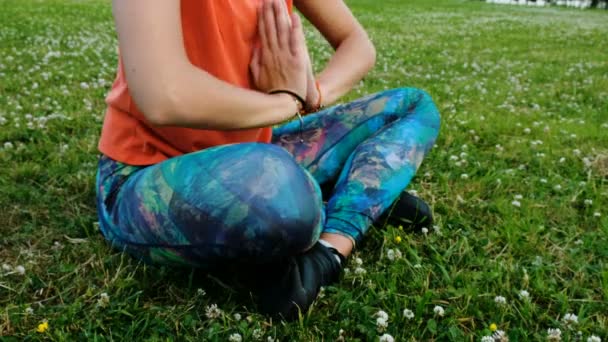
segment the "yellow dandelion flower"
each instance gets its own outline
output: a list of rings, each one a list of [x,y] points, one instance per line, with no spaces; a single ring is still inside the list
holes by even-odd
[[[403,240],[402,239],[400,236],[396,236],[395,238],[395,242],[398,243],[399,243]]]
[[[489,327],[489,329],[493,332],[497,330],[498,328],[496,324],[494,323],[492,323]]]
[[[46,332],[47,329],[48,331],[49,325],[47,321],[44,321],[38,325],[36,330],[38,333],[42,333]]]

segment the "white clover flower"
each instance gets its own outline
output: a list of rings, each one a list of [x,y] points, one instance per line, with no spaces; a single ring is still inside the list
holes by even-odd
[[[494,299],[495,303],[501,305],[506,305],[506,298],[502,296],[496,296]]]
[[[234,333],[229,336],[229,342],[242,342],[242,336],[238,333]]]
[[[107,307],[109,305],[110,299],[108,294],[104,292],[105,293],[101,293],[97,302],[97,305],[103,308]]]
[[[25,313],[28,315],[30,315],[34,313],[34,311],[31,307],[27,307],[25,310]]]
[[[413,268],[419,269],[422,268],[422,265],[418,263],[416,264],[415,265],[414,263]]]
[[[542,179],[541,177],[540,182],[545,184],[548,183],[547,179],[543,178]]]
[[[376,312],[374,316],[380,318],[385,319],[383,320],[387,320],[389,319],[389,315],[384,311],[382,310],[378,310],[380,311]]]
[[[550,341],[561,341],[561,330],[558,328],[554,328],[556,329],[549,328],[547,331],[548,337],[547,335],[547,340]]]
[[[365,269],[361,267],[357,267],[354,271],[355,274],[358,275],[362,275],[366,274],[366,270]]]
[[[559,160],[559,163],[563,163],[567,160],[566,159],[565,157],[561,157]]]
[[[560,184],[555,185],[553,188],[555,189],[553,190],[559,191],[563,188],[562,187]]]
[[[481,340],[481,342],[495,342],[494,338],[491,336],[483,336]]]
[[[595,217],[599,217],[597,218],[601,217],[601,213],[599,212],[594,212],[593,216]]]
[[[526,134],[530,134],[531,133],[531,129],[529,128],[524,128],[523,132]]]
[[[257,328],[253,330],[252,335],[253,339],[258,340],[260,340],[263,336],[264,334],[262,330],[263,329]]]
[[[354,260],[355,264],[359,266],[361,266],[363,263],[362,259],[358,257],[357,256]]]
[[[579,156],[581,155],[581,151],[578,149],[574,149],[573,152],[574,155]]]
[[[391,261],[393,261],[402,257],[402,255],[399,249],[394,249],[396,250],[390,249],[388,249],[387,252],[387,258]]]
[[[579,239],[575,241],[574,244],[577,245],[582,245],[584,243],[582,239]]]
[[[435,306],[433,310],[435,315],[440,316],[438,317],[443,317],[445,313],[444,308],[440,306]]]
[[[9,265],[4,263],[3,265],[2,263],[2,269],[3,271],[7,271],[7,272],[12,270],[12,266]]]
[[[449,159],[452,161],[456,161],[460,158],[459,157],[455,155],[451,155]]]
[[[393,337],[389,334],[386,334],[386,333],[381,336],[380,335],[379,341],[382,342],[393,342],[395,341]]]
[[[239,313],[235,313],[233,316],[236,321],[240,321],[241,319],[241,315]]]
[[[520,298],[524,300],[526,300],[530,298],[530,295],[528,291],[526,290],[521,290],[519,293]]]
[[[423,227],[421,230],[423,234],[426,234],[424,235],[428,234],[429,230],[427,229],[429,228]]]
[[[10,142],[5,142],[3,146],[4,146],[4,149],[8,150],[14,148],[14,145]]]
[[[601,338],[595,335],[590,336],[587,340],[587,342],[600,342],[602,341]]]
[[[521,207],[521,202],[516,200],[514,200],[510,203],[514,206],[517,207]]]
[[[593,203],[594,202],[590,199],[586,199],[585,198],[584,203],[586,206],[591,206]]]
[[[384,332],[388,327],[388,319],[386,319],[383,317],[378,317],[376,320],[376,325],[378,332]]]
[[[207,293],[206,292],[204,289],[200,288],[198,288],[197,291],[197,295],[202,296],[203,296]]]
[[[578,319],[577,315],[571,313],[567,313],[563,318],[563,322],[567,325],[576,324],[578,323]]]
[[[409,320],[414,318],[415,316],[414,312],[412,310],[408,309],[404,309],[403,314],[405,318]]]
[[[220,317],[222,313],[221,309],[218,308],[217,304],[213,304],[211,305],[206,307],[205,312],[206,317],[210,319],[215,319]]]
[[[468,174],[465,173],[460,175],[461,179],[465,180],[469,178]]]
[[[516,194],[514,197],[515,200],[519,200],[523,199],[523,195],[519,194]]]
[[[24,275],[26,271],[24,267],[25,266],[19,265],[15,267],[15,271],[20,275]]]

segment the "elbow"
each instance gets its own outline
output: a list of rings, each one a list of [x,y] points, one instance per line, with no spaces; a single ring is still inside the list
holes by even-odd
[[[366,59],[365,57],[366,64],[365,64],[367,73],[368,72],[372,70],[376,62],[377,54],[377,53],[376,49],[373,43],[367,34],[363,29],[362,32],[365,44],[361,44],[365,47],[365,53]]]
[[[367,62],[367,72],[371,71],[375,65],[376,62],[377,54],[374,44],[368,38],[368,46],[367,51],[368,49],[367,57],[368,55]]]
[[[177,124],[176,118],[178,111],[177,105],[175,105],[181,101],[177,98],[178,94],[178,91],[175,86],[158,84],[156,89],[150,92],[151,96],[146,96],[138,102],[136,96],[133,96],[134,101],[145,118],[149,123],[155,126],[171,126]]]

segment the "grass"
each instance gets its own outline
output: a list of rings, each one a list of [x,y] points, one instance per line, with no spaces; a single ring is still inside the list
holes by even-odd
[[[98,231],[93,198],[97,142],[105,106],[104,97],[114,77],[117,58],[110,4],[106,1],[33,0],[0,0],[0,265],[0,340],[225,340],[237,332],[246,340],[274,338],[283,341],[338,340],[341,328],[346,341],[377,341],[376,313],[381,309],[390,316],[387,332],[399,340],[429,340],[480,341],[494,323],[513,341],[546,340],[549,328],[560,328],[562,341],[586,340],[591,334],[608,340],[608,53],[608,12],[490,5],[478,1],[422,0],[352,0],[346,1],[370,33],[379,53],[376,68],[345,100],[389,88],[412,85],[430,92],[444,115],[440,139],[410,187],[432,204],[439,224],[427,234],[390,227],[375,227],[348,265],[349,271],[336,287],[328,287],[309,313],[294,323],[271,321],[255,313],[251,299],[196,271],[149,268],[108,247]],[[331,52],[317,33],[307,35],[318,68]],[[223,312],[216,320],[206,317],[206,307],[216,303]],[[579,322],[566,324],[565,314],[576,314]],[[46,319],[50,327],[42,334],[35,330]],[[392,261],[386,256],[399,250],[403,257]],[[434,314],[435,305],[445,309],[443,318]],[[407,307],[416,315],[410,320],[402,314]],[[366,270],[365,275],[353,272],[358,266]],[[521,298],[521,290],[529,291],[529,299]]]

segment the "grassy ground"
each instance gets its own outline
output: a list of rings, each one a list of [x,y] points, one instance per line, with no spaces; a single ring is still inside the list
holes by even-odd
[[[416,86],[432,93],[444,118],[440,140],[410,187],[433,205],[439,224],[426,234],[390,227],[375,227],[359,250],[348,266],[350,270],[337,287],[327,288],[310,313],[294,324],[272,321],[256,314],[250,299],[196,272],[148,268],[109,248],[97,230],[93,198],[97,141],[104,109],[104,97],[113,79],[116,63],[116,43],[108,1],[60,1],[0,0],[0,265],[0,340],[44,339],[59,340],[226,340],[236,332],[246,340],[337,340],[341,332],[344,340],[373,341],[386,332],[399,340],[481,340],[494,324],[514,341],[547,340],[548,329],[560,328],[562,341],[586,341],[592,334],[608,340],[608,21],[608,12],[495,6],[476,1],[422,0],[357,0],[347,1],[370,33],[379,53],[376,69],[346,99],[397,86]],[[329,47],[310,33],[311,53],[319,66],[329,55]],[[387,331],[378,332],[377,311],[383,310],[389,315]],[[206,309],[214,303],[223,311],[216,319],[207,318]],[[41,334],[35,329],[46,320],[49,328]],[[442,317],[433,312],[436,305],[445,309]],[[405,318],[403,310],[410,309],[415,317]],[[403,258],[391,258],[398,249]]]

